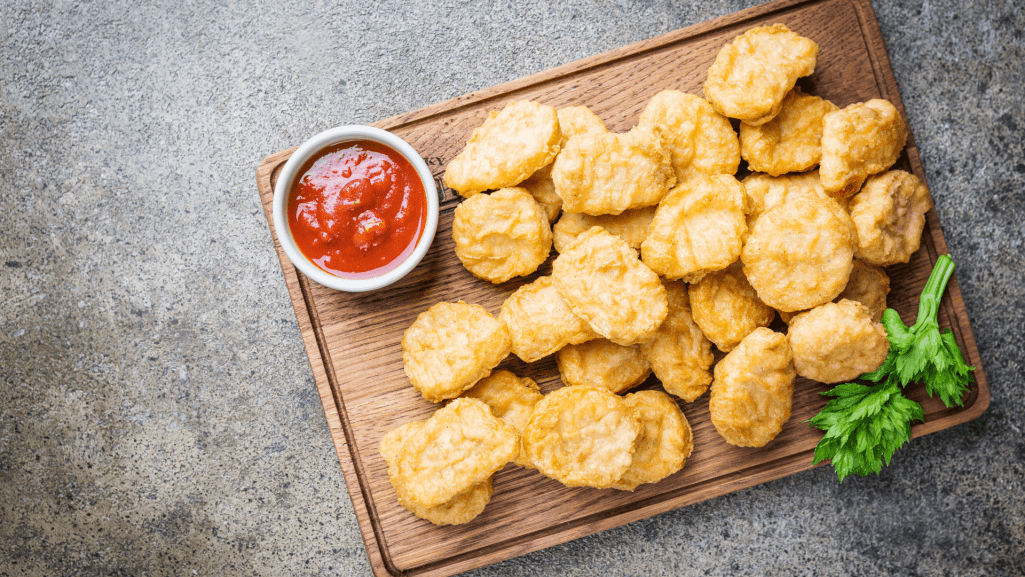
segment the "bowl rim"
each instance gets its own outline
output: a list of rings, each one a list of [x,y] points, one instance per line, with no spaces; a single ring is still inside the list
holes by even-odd
[[[290,262],[310,279],[326,287],[345,292],[364,292],[378,289],[396,282],[415,268],[426,254],[436,234],[439,214],[439,202],[435,180],[426,163],[413,147],[395,134],[379,128],[362,125],[343,125],[323,131],[304,142],[290,157],[279,174],[275,185],[272,208],[275,232],[279,242]],[[297,246],[291,233],[286,214],[289,194],[299,169],[313,156],[327,147],[350,140],[367,140],[386,145],[406,158],[415,169],[423,185],[427,203],[427,213],[422,233],[414,250],[396,267],[378,276],[360,279],[349,279],[336,276],[321,269],[306,257]]]

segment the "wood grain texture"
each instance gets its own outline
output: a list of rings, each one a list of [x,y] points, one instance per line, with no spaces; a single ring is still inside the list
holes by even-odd
[[[437,181],[442,208],[437,237],[423,262],[401,282],[370,294],[343,294],[312,283],[290,264],[277,241],[270,212],[276,176],[295,148],[266,157],[258,169],[257,182],[328,422],[375,575],[449,575],[499,561],[811,468],[812,451],[822,434],[803,423],[821,409],[828,386],[798,378],[791,418],[780,435],[763,449],[744,449],[725,444],[708,419],[707,395],[682,407],[694,431],[695,451],[683,471],[633,492],[567,488],[534,472],[508,466],[495,477],[495,495],[485,512],[470,524],[439,528],[415,517],[398,504],[376,447],[384,433],[407,421],[428,418],[437,408],[411,388],[402,368],[400,339],[417,314],[440,301],[465,300],[497,313],[503,300],[516,288],[550,272],[550,260],[534,275],[495,286],[472,277],[455,258],[450,225],[458,196],[440,182],[445,166],[489,112],[511,100],[530,99],[557,106],[588,105],[614,132],[631,129],[646,101],[661,89],[672,88],[700,95],[706,71],[722,45],[752,26],[780,22],[820,44],[817,72],[798,83],[806,92],[822,96],[841,106],[878,97],[886,98],[905,114],[871,5],[868,0],[779,0],[376,123],[405,139],[426,158]],[[913,428],[916,437],[974,419],[988,407],[989,393],[959,287],[953,278],[941,306],[940,325],[951,328],[975,370],[976,383],[964,408],[955,410],[926,397],[922,386],[911,388],[908,395],[922,403],[927,419]],[[937,257],[947,252],[935,210],[929,211],[921,248],[908,264],[888,267],[892,285],[889,304],[910,324],[917,314],[917,298]],[[536,380],[547,393],[561,385],[553,356],[528,365],[512,357],[500,366]],[[926,181],[912,137],[897,165]],[[653,377],[641,388],[660,387]]]

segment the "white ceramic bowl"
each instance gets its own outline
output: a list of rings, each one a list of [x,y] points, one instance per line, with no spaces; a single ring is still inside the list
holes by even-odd
[[[341,126],[320,133],[303,143],[285,164],[276,182],[272,207],[274,226],[279,240],[289,260],[304,274],[317,283],[333,289],[349,292],[361,292],[373,290],[394,283],[415,268],[429,249],[436,233],[439,211],[439,201],[433,176],[420,155],[404,140],[387,131],[369,126]],[[384,144],[406,158],[415,169],[421,180],[426,196],[426,215],[424,227],[417,245],[409,256],[396,267],[376,277],[356,279],[339,277],[325,271],[309,260],[298,248],[290,231],[287,215],[288,197],[294,181],[301,176],[298,172],[309,159],[325,148],[343,142],[353,140],[367,140]]]

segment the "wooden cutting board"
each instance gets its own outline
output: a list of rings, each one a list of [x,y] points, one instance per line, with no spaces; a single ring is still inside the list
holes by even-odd
[[[550,272],[550,260],[534,275],[496,286],[470,276],[454,255],[451,224],[458,196],[441,182],[444,168],[491,109],[500,109],[507,101],[529,99],[556,106],[587,105],[615,132],[631,129],[648,99],[662,89],[672,88],[699,95],[709,66],[722,46],[750,27],[780,22],[820,44],[816,73],[798,83],[806,92],[826,98],[841,107],[873,98],[886,98],[904,111],[870,0],[779,0],[376,123],[405,139],[424,156],[436,179],[442,206],[437,239],[420,265],[399,284],[368,294],[345,294],[314,284],[290,264],[275,237],[275,244],[371,564],[376,575],[448,575],[503,560],[811,468],[813,448],[822,434],[804,423],[827,402],[820,394],[830,387],[800,378],[796,381],[792,417],[776,439],[761,449],[735,448],[722,441],[709,421],[707,395],[681,407],[694,430],[695,451],[683,470],[657,484],[641,486],[634,492],[565,487],[536,473],[509,465],[495,476],[495,495],[483,514],[467,525],[440,528],[413,516],[398,504],[377,447],[384,433],[407,421],[426,419],[439,407],[427,402],[410,386],[402,368],[400,339],[417,314],[439,301],[479,303],[496,315],[504,299],[518,287]],[[922,386],[911,388],[910,396],[923,404],[927,420],[913,427],[915,437],[974,419],[989,405],[989,392],[958,284],[952,279],[940,312],[941,326],[951,328],[975,370],[976,383],[963,409],[951,410],[925,395]],[[907,264],[887,268],[893,285],[888,301],[910,325],[917,313],[917,298],[938,255],[947,252],[935,210],[928,212],[922,247]],[[553,357],[528,365],[512,357],[500,366],[536,380],[546,393],[561,386]],[[276,176],[295,148],[266,157],[257,171],[258,186],[272,232],[271,204]],[[912,137],[898,165],[926,181]],[[660,387],[653,377],[642,388]]]

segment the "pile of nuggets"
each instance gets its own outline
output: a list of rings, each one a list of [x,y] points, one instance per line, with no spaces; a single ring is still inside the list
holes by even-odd
[[[710,421],[727,443],[761,448],[778,435],[790,416],[796,374],[823,383],[839,383],[879,367],[890,347],[880,320],[890,285],[884,266],[906,262],[918,248],[931,197],[913,174],[891,169],[906,142],[906,126],[892,103],[876,99],[842,108],[794,87],[797,79],[814,73],[818,45],[778,24],[751,29],[722,48],[704,83],[704,98],[669,89],[652,96],[632,130],[614,134],[585,106],[557,109],[535,102],[512,102],[486,119],[447,167],[445,183],[465,197],[454,213],[455,254],[472,274],[494,284],[534,272],[556,248],[551,274],[520,287],[506,299],[497,318],[477,304],[441,302],[420,314],[402,337],[403,363],[411,383],[428,401],[447,404],[426,421],[408,423],[388,433],[379,446],[399,502],[417,516],[437,524],[467,523],[482,511],[492,494],[492,475],[511,462],[571,486],[632,490],[680,471],[693,449],[691,428],[679,407],[709,392]],[[529,364],[554,353],[564,386],[544,396],[534,381],[495,367],[511,353]],[[627,393],[654,373],[664,389]],[[768,328],[778,313],[789,327],[785,334]],[[743,158],[752,173],[741,181],[734,177]],[[712,344],[727,355],[713,368]],[[739,119],[739,135],[729,120]]]

